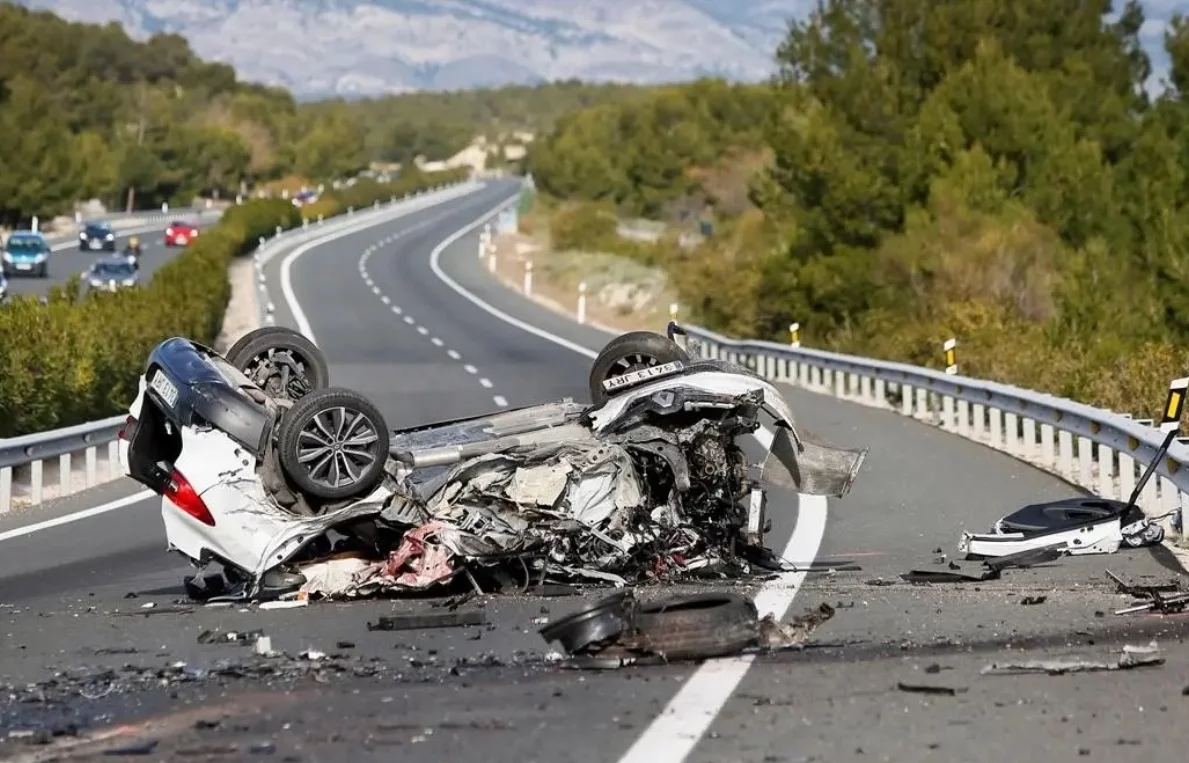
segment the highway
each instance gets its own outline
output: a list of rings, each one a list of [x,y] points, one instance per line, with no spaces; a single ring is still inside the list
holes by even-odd
[[[1105,557],[1071,558],[983,583],[911,585],[898,577],[911,569],[945,571],[962,529],[982,530],[1016,506],[1077,492],[1069,486],[1005,455],[889,413],[785,387],[801,426],[847,447],[868,446],[871,451],[851,495],[827,502],[773,489],[771,545],[796,562],[831,559],[856,563],[862,570],[787,576],[765,586],[761,601],[791,603],[790,614],[826,602],[839,608],[810,649],[747,660],[582,673],[551,668],[534,621],[577,609],[581,598],[488,598],[488,628],[389,633],[367,630],[378,614],[430,609],[432,601],[360,602],[287,610],[177,607],[185,562],[165,554],[158,500],[134,500],[139,487],[121,481],[0,520],[0,627],[5,647],[0,679],[17,696],[41,700],[0,706],[0,729],[124,724],[109,741],[78,747],[79,761],[132,741],[157,740],[152,759],[238,760],[254,748],[294,761],[338,760],[620,762],[853,761],[1158,760],[1179,758],[1189,660],[1181,643],[1184,619],[1110,614],[1129,603],[1104,576],[1107,569],[1135,583],[1164,583],[1177,573],[1163,551],[1132,550]],[[461,234],[516,191],[513,184],[498,182],[466,197],[324,243],[288,263],[279,256],[266,267],[269,284],[290,283],[291,304],[273,287],[278,323],[308,329],[330,358],[333,385],[353,387],[373,398],[394,428],[570,396],[585,401],[589,356],[610,338],[511,293],[478,268],[475,228]],[[121,666],[213,668],[221,658],[250,663],[246,647],[198,643],[200,633],[216,628],[266,632],[276,649],[343,654],[343,673],[315,681],[246,677],[243,666],[214,680],[160,681],[138,690]],[[1146,644],[1155,637],[1167,648],[1167,666],[1142,670],[1079,675],[979,676],[987,662],[1075,655],[1107,660],[1123,644]],[[0,736],[0,760],[27,760],[42,747]],[[59,673],[108,666],[116,672],[80,688]],[[38,531],[33,524],[122,501],[110,511]],[[924,694],[897,689],[900,683],[946,687],[954,693]],[[1026,596],[1046,597],[1040,605],[1021,605]],[[68,733],[52,744],[77,744]]]
[[[9,294],[45,296],[53,286],[63,284],[73,276],[79,276],[98,260],[114,254],[105,250],[93,251],[79,251],[77,238],[63,240],[55,237],[50,241],[54,251],[49,260],[48,276],[44,278],[16,273],[8,276]],[[140,241],[143,253],[141,264],[141,283],[146,286],[155,271],[184,250],[178,247],[165,247],[164,242],[164,232],[166,225],[138,227],[129,231],[116,231],[117,254],[123,250],[129,237],[136,236]],[[200,228],[212,224],[213,218],[205,216],[197,223]],[[195,215],[179,215],[179,219],[194,221]]]

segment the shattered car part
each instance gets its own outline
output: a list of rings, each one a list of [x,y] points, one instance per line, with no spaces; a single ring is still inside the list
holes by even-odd
[[[971,558],[996,557],[1056,546],[1065,548],[1070,555],[1105,554],[1115,553],[1121,546],[1136,547],[1162,542],[1164,535],[1163,529],[1131,503],[1095,498],[1076,498],[1026,506],[996,522],[990,533],[982,534],[964,532],[957,548]]]
[[[1049,675],[1063,675],[1071,673],[1126,670],[1145,667],[1154,667],[1163,665],[1166,661],[1157,651],[1145,649],[1138,650],[1125,648],[1122,654],[1115,661],[1077,660],[1037,660],[1015,663],[992,663],[981,670],[982,675],[1011,675],[1025,673],[1041,673]]]
[[[200,566],[219,563],[236,582],[230,597],[271,597],[301,590],[302,595],[343,598],[428,589],[461,578],[477,589],[484,575],[525,586],[579,580],[618,585],[690,575],[739,576],[753,573],[752,560],[768,529],[766,481],[781,481],[805,494],[844,496],[856,478],[867,452],[827,446],[798,430],[790,408],[773,384],[736,365],[708,359],[641,372],[607,392],[601,405],[583,405],[567,400],[390,432],[373,406],[357,393],[328,387],[323,361],[312,344],[297,342],[286,329],[270,327],[244,339],[240,366],[258,362],[273,342],[302,349],[311,378],[263,388],[235,364],[202,345],[180,338],[166,340],[151,353],[124,434],[128,473],[163,496],[162,514],[170,547]],[[772,445],[762,464],[749,463],[738,440],[759,430],[761,413],[774,418]],[[617,353],[631,353],[631,341],[608,344]]]
[[[826,603],[789,622],[778,622],[770,613],[761,619],[752,600],[733,593],[715,593],[667,598],[643,604],[628,590],[602,600],[541,628],[539,632],[546,641],[559,643],[571,658],[570,667],[609,669],[649,661],[656,662],[702,660],[760,650],[771,651],[801,647],[819,626],[833,617],[835,609]]]

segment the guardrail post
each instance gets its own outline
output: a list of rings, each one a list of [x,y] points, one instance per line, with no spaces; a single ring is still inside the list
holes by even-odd
[[[43,496],[43,464],[42,460],[38,459],[31,462],[31,502],[35,505],[41,504]]]
[[[1118,461],[1119,491],[1122,500],[1127,500],[1134,490],[1136,481],[1136,461],[1129,455],[1118,452]]]
[[[1075,480],[1073,436],[1071,432],[1061,429],[1058,433],[1058,470],[1061,475],[1068,479]]]
[[[1108,446],[1099,442],[1098,447],[1098,482],[1097,491],[1102,498],[1115,498],[1114,494],[1115,490],[1114,476],[1113,450]]]
[[[586,281],[581,281],[578,286],[578,295],[576,313],[576,319],[578,324],[585,324],[586,319],[587,299],[586,293],[587,291],[587,285]]]
[[[119,447],[119,440],[113,440],[108,443],[109,475],[109,480],[115,480],[122,476],[123,470],[123,466],[120,462]]]
[[[928,418],[930,413],[929,394],[927,389],[923,388],[915,388],[916,398],[916,403],[914,409],[914,417],[920,419]]]
[[[965,436],[969,436],[970,405],[968,401],[960,399],[957,403],[957,430],[960,435]]]
[[[1025,417],[1022,422],[1023,426],[1023,441],[1022,456],[1028,460],[1032,460],[1036,458],[1036,423],[1034,419]]]
[[[59,456],[59,485],[60,495],[69,495],[71,491],[72,461],[72,454],[65,453]]]
[[[912,417],[914,413],[913,407],[914,395],[915,390],[910,386],[902,383],[900,384],[901,404],[901,412],[903,416]]]
[[[887,397],[887,385],[885,380],[877,377],[874,381],[874,388],[873,397],[875,404],[879,407],[886,408],[888,404]]]
[[[1046,468],[1051,469],[1056,466],[1054,448],[1054,429],[1052,425],[1046,423],[1042,423],[1040,428],[1041,450],[1041,459],[1042,463]]]
[[[0,469],[0,514],[6,514],[11,510],[12,488],[12,467],[4,467]]]
[[[971,430],[973,438],[977,441],[982,442],[986,440],[987,431],[986,408],[984,404],[978,403],[972,404],[971,423]]]
[[[956,424],[954,406],[954,399],[949,395],[942,395],[942,425],[946,430],[956,430]]]
[[[97,454],[95,446],[88,446],[85,452],[85,484],[87,488],[92,487],[97,484]]]
[[[1090,488],[1093,484],[1092,457],[1092,442],[1088,437],[1079,436],[1077,444],[1079,467],[1078,482],[1084,487]]]
[[[525,262],[525,269],[523,283],[523,291],[526,296],[531,296],[532,292],[532,278],[533,264],[531,259]]]
[[[869,404],[875,403],[875,397],[872,393],[872,381],[870,377],[864,375],[859,378],[860,387],[859,394],[862,399]]]
[[[1019,455],[1019,422],[1017,414],[1008,412],[1005,416],[1004,429],[1005,441],[1005,448],[1009,455],[1015,456]]]
[[[1004,449],[1003,432],[1003,414],[1002,410],[993,407],[989,409],[990,419],[990,445],[997,449]]]
[[[1159,490],[1160,496],[1159,503],[1160,507],[1158,514],[1167,514],[1177,509],[1179,504],[1179,492],[1175,484],[1166,477],[1161,476],[1159,480]],[[1168,524],[1166,519],[1164,525]]]

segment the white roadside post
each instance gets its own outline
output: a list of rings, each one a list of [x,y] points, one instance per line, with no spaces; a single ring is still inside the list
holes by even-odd
[[[36,215],[32,217],[31,226],[31,230],[35,232],[39,231],[39,220]]]
[[[491,247],[488,252],[488,270],[493,273],[496,272],[497,266],[497,253],[494,247]]]
[[[945,366],[945,374],[950,375],[957,375],[958,369],[956,358],[956,338],[951,338],[943,342],[943,349]],[[953,430],[957,428],[957,424],[954,407],[954,398],[948,395],[943,395],[942,404],[942,423],[945,429]]]
[[[525,266],[523,289],[525,296],[531,296],[532,292],[532,278],[533,264],[531,259],[526,261]]]
[[[587,285],[586,281],[582,281],[578,286],[578,297],[576,315],[577,324],[585,324],[586,319],[587,299]]]

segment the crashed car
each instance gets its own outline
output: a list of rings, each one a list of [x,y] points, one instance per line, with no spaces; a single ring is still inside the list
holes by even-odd
[[[458,581],[483,590],[491,581],[518,584],[585,580],[621,585],[693,575],[738,576],[781,568],[775,555],[765,549],[767,484],[777,482],[802,493],[843,497],[849,490],[868,451],[834,448],[798,431],[789,406],[774,386],[743,367],[716,360],[693,360],[671,337],[636,331],[612,340],[595,359],[589,379],[592,402],[559,401],[390,432],[375,404],[354,390],[331,387],[326,359],[307,337],[283,327],[265,327],[243,337],[225,355],[185,338],[168,338],[151,352],[122,437],[128,475],[160,494],[168,546],[202,569],[220,568],[226,597],[262,599],[297,594],[334,598],[417,591]],[[750,461],[745,453],[745,437],[758,431],[762,413],[774,420],[769,451]]]

